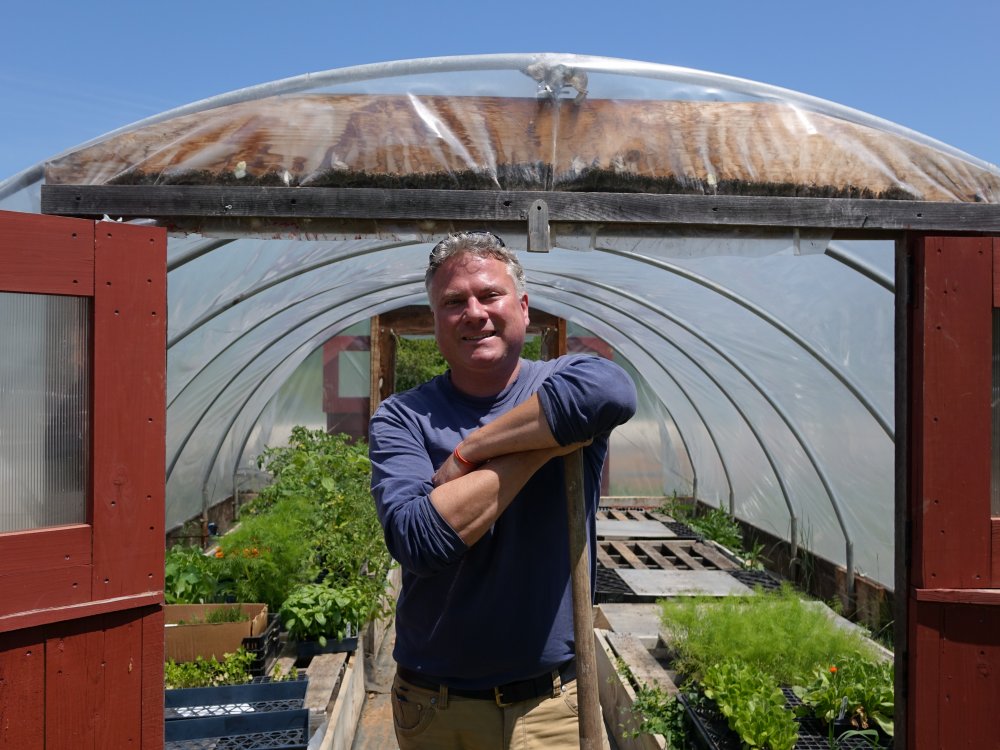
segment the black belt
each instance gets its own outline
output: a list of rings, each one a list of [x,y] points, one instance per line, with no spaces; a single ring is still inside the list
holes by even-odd
[[[468,689],[447,687],[448,695],[485,700],[494,700],[498,706],[503,707],[519,702],[552,695],[553,677],[551,672],[536,677],[509,683],[494,688]],[[399,665],[396,670],[401,678],[417,687],[440,692],[442,685],[420,674]],[[557,668],[563,685],[575,679],[576,675],[575,659],[572,659]]]

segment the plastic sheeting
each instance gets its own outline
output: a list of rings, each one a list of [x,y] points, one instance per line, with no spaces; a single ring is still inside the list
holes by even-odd
[[[998,176],[988,165],[882,121],[791,92],[722,76],[597,58],[528,55],[475,57],[480,70],[444,72],[445,64],[383,66],[381,78],[368,78],[363,70],[322,75],[287,83],[231,103],[224,99],[125,131],[46,163],[45,178],[48,183],[243,184],[636,191],[880,197],[930,200],[995,202],[1000,196]]]
[[[98,139],[0,184],[0,209],[37,210],[40,183],[192,183],[600,190],[890,197],[996,202],[1000,177],[995,167],[920,135],[853,110],[766,85],[672,67],[566,55],[497,55],[372,65],[275,82],[190,105]],[[554,314],[606,341],[639,381],[641,411],[612,442],[611,493],[621,495],[694,495],[782,538],[791,538],[821,557],[843,565],[851,555],[856,571],[893,587],[893,242],[844,240],[816,231],[763,232],[559,226],[548,254],[523,254],[531,308]],[[293,225],[254,238],[246,226],[171,237],[169,245],[167,527],[175,526],[249,481],[254,457],[296,422],[323,425],[320,348],[332,335],[365,327],[372,315],[426,301],[422,281],[428,250],[447,228],[400,224],[344,239]],[[508,245],[525,248],[525,237],[506,233]]]

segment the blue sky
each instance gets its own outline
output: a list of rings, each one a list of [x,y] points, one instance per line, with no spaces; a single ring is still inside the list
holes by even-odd
[[[0,180],[100,134],[174,107],[236,89],[296,75],[361,64],[424,57],[511,52],[562,52],[599,55],[675,65],[745,78],[800,91],[894,121],[994,163],[1000,163],[1000,43],[1000,3],[995,0],[867,0],[774,2],[765,0],[683,2],[635,0],[532,2],[325,0],[160,2],[21,0],[5,14],[0,52]]]

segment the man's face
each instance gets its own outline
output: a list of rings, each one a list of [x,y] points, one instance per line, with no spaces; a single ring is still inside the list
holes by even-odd
[[[497,393],[513,378],[524,342],[526,329],[529,321],[527,294],[517,294],[514,282],[502,261],[492,258],[481,258],[463,253],[449,259],[436,272],[430,288],[430,301],[435,323],[435,335],[440,351],[452,370],[452,379],[456,386],[469,392]],[[495,383],[503,383],[496,390],[492,390]]]

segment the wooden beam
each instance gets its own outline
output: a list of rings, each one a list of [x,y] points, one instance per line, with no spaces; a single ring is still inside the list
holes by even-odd
[[[436,222],[514,223],[524,226],[532,204],[540,198],[546,202],[556,241],[559,224],[588,224],[693,225],[817,228],[874,231],[936,231],[980,233],[1000,233],[1000,204],[820,198],[519,191],[408,189],[197,186],[159,185],[43,185],[41,210],[47,214],[93,217],[175,219],[194,217],[205,219],[308,219],[407,221]]]

